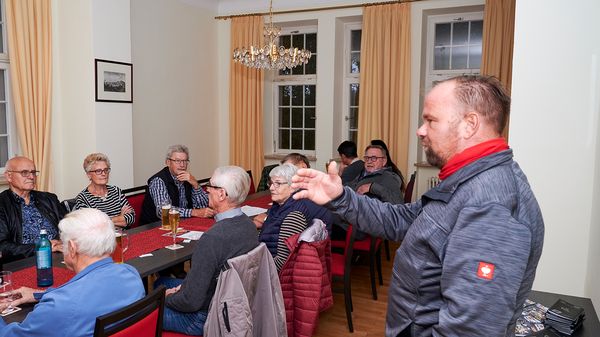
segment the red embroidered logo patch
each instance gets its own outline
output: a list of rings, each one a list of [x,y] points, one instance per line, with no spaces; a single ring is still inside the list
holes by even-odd
[[[477,276],[481,278],[489,280],[493,279],[494,272],[495,268],[494,264],[483,262],[479,262],[477,273]]]

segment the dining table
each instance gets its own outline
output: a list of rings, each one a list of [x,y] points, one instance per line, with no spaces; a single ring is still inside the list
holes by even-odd
[[[194,249],[198,242],[197,240],[187,240],[177,237],[176,242],[183,247],[175,250],[165,248],[174,242],[171,232],[161,229],[161,221],[151,223],[127,230],[128,240],[128,247],[124,254],[124,262],[134,267],[139,273],[141,278],[147,282],[149,276],[157,272],[191,259]],[[4,264],[4,270],[13,271],[13,288],[17,289],[23,286],[42,290],[46,290],[37,286],[35,257],[31,257]],[[58,287],[68,282],[76,274],[64,264],[62,252],[53,252],[53,272],[54,282],[52,287]],[[179,226],[182,230],[178,232],[178,236],[191,231],[205,232],[210,229],[215,222],[214,218],[201,218],[193,217],[180,220]],[[242,205],[268,209],[271,205],[271,200],[269,190],[250,194]],[[23,321],[28,313],[33,310],[34,304],[21,304],[21,310],[4,317],[6,323]]]

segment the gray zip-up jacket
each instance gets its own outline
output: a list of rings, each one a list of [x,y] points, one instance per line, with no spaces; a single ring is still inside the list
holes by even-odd
[[[510,149],[480,159],[460,169],[422,196],[421,200],[411,204],[393,205],[358,195],[346,187],[342,195],[328,205],[349,222],[357,225],[358,229],[402,243],[396,254],[388,301],[388,310],[386,322],[386,336],[394,337],[409,327],[413,336],[487,336],[491,337],[514,336],[515,322],[521,312],[523,303],[531,289],[543,245],[544,227],[541,211],[524,174],[512,157]]]

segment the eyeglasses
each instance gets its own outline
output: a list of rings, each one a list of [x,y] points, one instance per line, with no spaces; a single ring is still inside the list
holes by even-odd
[[[374,162],[378,160],[378,159],[382,159],[387,157],[370,156],[363,156],[363,160],[366,162]]]
[[[203,185],[207,188],[218,189],[223,189],[225,192],[227,196],[227,190],[226,192],[225,188],[218,186],[212,185],[209,183],[205,184],[207,185]]]
[[[276,189],[283,185],[289,185],[289,183],[285,182],[269,181],[267,184],[268,187],[270,188],[272,186]]]
[[[185,164],[185,165],[189,164],[190,161],[186,159],[187,160],[181,160],[168,158],[168,160],[177,164],[178,165]]]
[[[104,168],[106,169],[101,169],[91,170],[87,172],[89,173],[93,173],[97,175],[105,174],[109,174],[111,170],[111,168]]]
[[[33,170],[20,170],[22,171],[7,170],[7,172],[15,173],[19,173],[21,176],[26,178],[31,176],[36,177],[39,173],[41,171]]]

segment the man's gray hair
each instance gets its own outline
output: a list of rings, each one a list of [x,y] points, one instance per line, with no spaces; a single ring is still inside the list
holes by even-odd
[[[189,158],[189,151],[187,146],[179,144],[175,145],[173,145],[169,147],[165,159],[170,159],[173,153],[185,153],[187,157],[188,160]]]
[[[292,179],[292,178],[296,173],[298,169],[295,165],[288,163],[284,164],[282,164],[275,167],[270,171],[269,176],[271,178],[275,177],[279,177],[284,178],[287,183],[291,185]]]
[[[116,246],[114,225],[110,218],[103,212],[99,210],[91,208],[85,208],[68,213],[59,223],[60,235],[63,245],[64,250],[68,249],[68,242],[73,241],[78,248],[78,252],[84,255],[92,257],[100,257],[113,252]]]
[[[225,166],[216,168],[210,180],[210,185],[218,186],[224,189],[230,202],[236,205],[239,205],[244,202],[248,194],[250,185],[250,177],[246,171],[240,167],[236,166]]]

